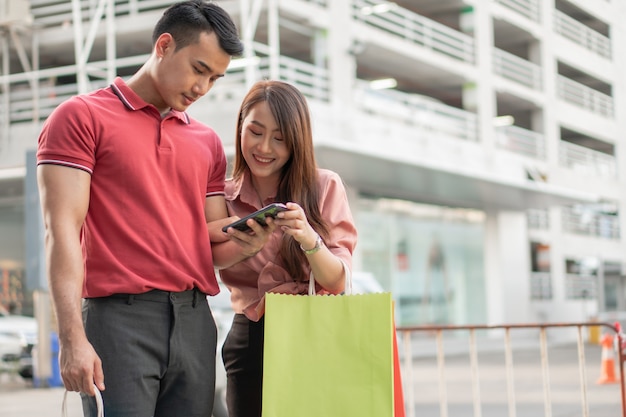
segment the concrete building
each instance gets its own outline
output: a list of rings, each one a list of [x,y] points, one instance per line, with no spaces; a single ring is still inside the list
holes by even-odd
[[[305,92],[313,113],[317,163],[340,173],[347,184],[360,235],[354,270],[371,273],[396,298],[398,323],[498,323],[587,320],[591,317],[616,318],[626,307],[624,216],[619,214],[626,201],[626,175],[619,167],[626,164],[621,133],[626,131],[626,23],[626,2],[619,0],[399,0],[224,0],[220,2],[237,21],[247,50],[243,57],[233,61],[226,77],[206,96],[191,107],[188,113],[218,130],[229,156],[233,154],[235,116],[246,89],[259,78],[283,79]],[[108,85],[115,75],[126,77],[135,72],[151,51],[150,31],[169,0],[3,0],[0,9],[0,263],[3,271],[0,302],[7,301],[15,284],[33,282],[28,265],[41,263],[37,247],[29,252],[26,231],[33,222],[33,198],[26,180],[41,123],[60,102],[73,95]]]

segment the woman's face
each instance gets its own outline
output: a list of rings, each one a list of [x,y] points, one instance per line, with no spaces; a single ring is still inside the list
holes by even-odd
[[[283,167],[288,161],[290,157],[290,153],[282,136],[278,125],[272,114],[267,102],[261,102],[256,104],[252,107],[242,123],[241,142],[241,150],[244,158],[253,176],[259,179],[273,180],[277,183],[280,178],[280,174]]]

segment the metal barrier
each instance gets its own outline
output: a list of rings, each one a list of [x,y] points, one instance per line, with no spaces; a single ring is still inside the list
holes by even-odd
[[[439,407],[441,417],[447,417],[449,405],[445,372],[444,332],[464,330],[469,332],[469,357],[471,370],[473,415],[478,417],[482,415],[481,407],[478,354],[476,332],[483,331],[504,330],[504,350],[506,373],[506,385],[508,412],[508,417],[516,417],[516,400],[513,373],[513,353],[511,338],[511,329],[539,329],[539,340],[543,389],[544,416],[548,417],[552,416],[552,398],[549,374],[547,328],[575,328],[577,332],[577,351],[582,413],[582,417],[590,417],[589,410],[585,352],[585,346],[583,338],[583,327],[591,332],[593,326],[598,330],[603,327],[613,333],[612,341],[619,365],[618,377],[621,390],[621,416],[626,417],[626,400],[624,386],[624,359],[626,355],[622,350],[626,348],[625,335],[621,332],[620,323],[587,322],[581,323],[506,324],[500,325],[454,325],[438,326],[434,325],[414,326],[399,326],[396,331],[402,338],[403,347],[402,358],[403,364],[402,375],[404,396],[408,417],[415,417],[416,403],[414,381],[414,369],[415,355],[411,336],[435,334],[438,375]]]

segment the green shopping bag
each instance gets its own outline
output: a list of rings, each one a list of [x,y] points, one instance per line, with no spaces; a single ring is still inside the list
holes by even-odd
[[[277,294],[267,293],[266,298],[263,391],[262,417],[394,417],[393,366],[393,350],[392,339],[395,335],[392,314],[392,299],[390,293],[335,296],[331,295],[315,296]]]

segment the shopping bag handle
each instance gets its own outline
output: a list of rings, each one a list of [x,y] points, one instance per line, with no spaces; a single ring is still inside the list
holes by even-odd
[[[95,396],[97,408],[97,417],[104,417],[104,409],[102,397],[100,392],[94,383]],[[69,391],[65,390],[62,403],[62,417],[67,417],[67,395]]]
[[[343,294],[348,295],[352,295],[352,279],[351,272],[345,261],[342,259],[340,259],[341,263],[342,263],[345,275],[345,288]],[[311,270],[309,282],[308,295],[316,295],[315,287],[315,283],[314,276]]]

